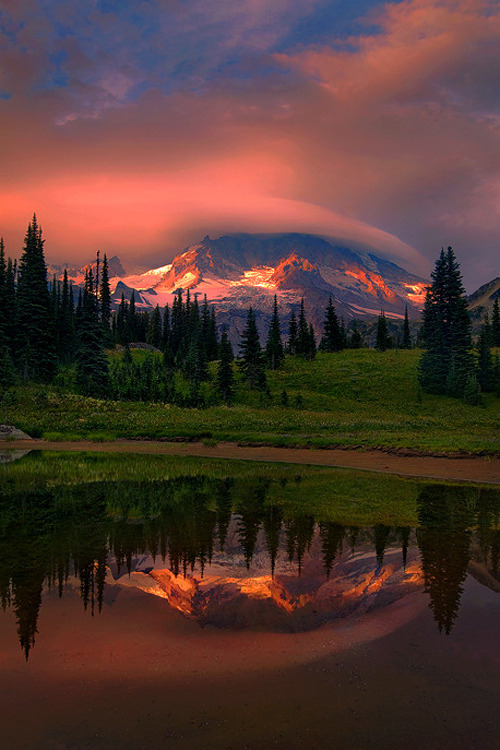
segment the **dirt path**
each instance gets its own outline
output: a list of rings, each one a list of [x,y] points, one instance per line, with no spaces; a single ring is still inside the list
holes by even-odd
[[[358,451],[335,449],[330,450],[240,446],[234,443],[221,443],[215,446],[207,446],[201,443],[178,443],[147,441],[121,440],[110,442],[94,443],[89,441],[73,442],[52,442],[40,440],[22,440],[5,443],[5,449],[109,452],[193,456],[228,459],[315,465],[348,468],[418,477],[500,484],[500,459],[485,457],[452,457],[400,456],[377,451]]]

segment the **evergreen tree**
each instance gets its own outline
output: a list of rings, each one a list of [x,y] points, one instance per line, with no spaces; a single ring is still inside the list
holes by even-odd
[[[7,265],[5,255],[4,243],[3,238],[0,238],[0,349],[9,345],[8,321],[15,311],[14,308],[9,310],[8,305],[7,280]]]
[[[47,283],[47,275],[44,254],[44,241],[35,214],[26,233],[23,252],[19,266],[17,290],[16,338],[17,342],[17,361],[23,378],[49,382],[55,374],[56,364],[55,329],[50,296]]]
[[[103,333],[98,314],[98,303],[95,291],[92,269],[91,268],[86,272],[85,284],[82,301],[82,314],[79,333],[79,346],[76,363],[76,372],[77,384],[81,392],[94,397],[103,397],[107,395],[109,383],[109,374],[108,363],[103,344]]]
[[[405,314],[403,328],[403,335],[401,345],[402,349],[411,349],[412,345],[411,338],[409,323],[408,314],[408,308],[409,307],[405,306]]]
[[[306,356],[309,361],[313,360],[316,355],[316,343],[314,329],[312,324],[310,322],[308,332],[308,348]]]
[[[111,304],[111,294],[109,280],[109,268],[106,254],[104,254],[101,276],[101,281],[99,290],[100,306],[100,315],[105,337],[105,341],[109,341],[110,337]]]
[[[220,346],[220,360],[218,365],[216,379],[218,391],[223,402],[227,404],[231,403],[234,396],[234,376],[232,364],[233,358],[233,351],[227,333],[226,327],[224,327],[222,332]]]
[[[363,341],[362,335],[358,328],[358,324],[356,320],[354,320],[352,326],[352,332],[349,341],[349,348],[354,349],[358,349],[362,347]]]
[[[342,350],[344,346],[343,338],[337,315],[333,303],[332,297],[330,297],[328,305],[325,311],[324,328],[324,333],[320,343],[320,350],[328,352],[333,352]]]
[[[309,330],[305,314],[304,304],[304,300],[302,297],[301,302],[298,326],[296,353],[303,356],[307,356],[310,347]]]
[[[446,253],[442,250],[431,276],[433,280],[427,292],[423,318],[422,340],[426,350],[422,355],[419,366],[419,381],[424,391],[431,393],[445,393],[458,397],[462,396],[468,376],[474,367],[471,353],[470,320],[460,270],[453,251],[450,246]]]
[[[464,390],[464,394],[463,396],[464,400],[468,405],[477,406],[482,403],[481,388],[479,381],[475,373],[473,371],[467,378]]]
[[[16,285],[15,280],[17,273],[17,269],[16,262],[9,258],[7,262],[5,292],[6,300],[5,304],[6,310],[9,311],[6,320],[4,329],[7,337],[7,342],[10,348],[12,357],[14,354],[14,349],[16,334]]]
[[[261,349],[258,332],[256,324],[255,315],[251,307],[248,311],[246,325],[242,335],[240,349],[240,360],[239,365],[245,379],[248,383],[251,390],[255,388],[264,390],[266,386],[266,380],[263,354]]]
[[[381,312],[378,318],[376,336],[376,340],[375,347],[378,351],[383,352],[389,347],[389,336],[388,332],[387,323],[384,312]]]
[[[492,316],[492,345],[495,347],[500,347],[500,318],[499,299],[496,295],[494,302]]]
[[[73,307],[73,292],[68,282],[67,270],[65,268],[63,276],[60,310],[58,325],[58,355],[60,362],[67,363],[72,360],[74,354],[75,344],[74,312]]]
[[[128,306],[122,291],[120,302],[116,316],[116,330],[117,342],[123,345],[127,344],[131,341],[128,337],[127,325],[128,311]],[[77,305],[81,305],[81,299]]]
[[[135,301],[135,292],[133,289],[130,301],[127,309],[126,322],[125,326],[126,328],[126,337],[128,343],[132,342],[137,341],[138,337],[138,324]]]
[[[289,327],[287,349],[289,354],[293,355],[297,353],[297,349],[298,331],[297,322],[294,310],[292,310],[290,322]]]
[[[268,367],[273,370],[279,369],[284,360],[284,351],[281,336],[281,327],[278,313],[277,298],[275,294],[274,299],[274,303],[273,314],[268,334],[266,346],[266,355]]]
[[[148,328],[146,339],[147,343],[156,348],[161,348],[162,342],[162,325],[160,309],[157,304],[150,318]]]
[[[482,392],[491,392],[495,391],[496,384],[495,379],[495,371],[491,352],[492,338],[492,331],[487,312],[481,328],[478,345],[477,378]]]
[[[3,238],[0,238],[0,396],[7,389],[14,385],[16,380],[15,370],[11,356],[10,347],[10,333],[9,321],[15,316],[15,300],[9,299],[7,266],[5,255]]]

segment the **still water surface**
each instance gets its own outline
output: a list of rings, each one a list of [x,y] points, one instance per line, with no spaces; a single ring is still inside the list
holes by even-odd
[[[399,741],[407,748],[500,748],[498,701],[500,697],[500,491],[490,488],[437,484],[332,470],[263,465],[141,457],[115,456],[110,464],[105,456],[32,454],[2,465],[0,483],[0,702],[4,748],[101,748],[381,748]]]

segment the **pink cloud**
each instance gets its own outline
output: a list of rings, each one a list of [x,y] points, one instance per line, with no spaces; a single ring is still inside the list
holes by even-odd
[[[198,92],[186,89],[167,93],[156,85],[128,101],[138,73],[132,65],[103,63],[95,80],[75,79],[70,96],[63,90],[41,91],[29,97],[23,94],[41,57],[35,48],[28,63],[11,48],[7,55],[16,96],[0,106],[2,180],[0,184],[0,232],[5,235],[10,253],[17,253],[31,212],[36,209],[44,226],[52,258],[85,260],[99,248],[131,256],[138,250],[145,262],[166,262],[174,251],[203,234],[232,231],[307,231],[370,244],[425,274],[429,267],[412,247],[432,261],[442,244],[454,244],[470,279],[478,283],[498,274],[495,253],[499,243],[498,202],[500,179],[500,146],[498,76],[500,65],[500,10],[497,3],[466,0],[410,0],[385,5],[375,19],[378,31],[318,48],[304,48],[271,58],[280,69],[261,75],[275,27],[266,32],[266,2],[249,0],[242,10],[225,3],[214,9],[213,26],[219,30],[231,16],[227,46],[246,45],[257,54],[246,80],[217,75]],[[70,38],[65,47],[76,69],[86,71],[91,62]],[[183,27],[186,34],[211,19],[186,14]],[[275,7],[281,20],[291,5],[284,0]],[[311,4],[304,1],[300,11],[305,13]]]

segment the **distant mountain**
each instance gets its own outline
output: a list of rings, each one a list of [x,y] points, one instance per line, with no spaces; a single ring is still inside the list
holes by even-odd
[[[47,271],[49,280],[55,275],[57,279],[62,280],[64,272],[66,269],[69,281],[78,286],[83,285],[85,278],[85,274],[91,267],[95,274],[96,266],[96,261],[79,268],[59,265],[48,264]],[[125,276],[126,272],[121,263],[120,259],[116,255],[108,260],[109,277],[119,278]],[[102,268],[102,258],[101,260],[101,270]]]
[[[216,301],[219,321],[241,329],[249,304],[255,308],[258,319],[267,319],[272,310],[273,298],[276,293],[284,319],[304,298],[308,315],[317,326],[321,324],[329,297],[333,296],[338,314],[347,319],[377,316],[382,308],[388,317],[402,318],[407,304],[410,317],[419,318],[424,300],[426,286],[429,282],[374,254],[334,244],[320,237],[303,234],[279,234],[259,235],[237,234],[213,239],[207,236],[175,257],[170,264],[136,275],[113,280],[140,291],[144,301],[162,306],[172,300],[172,294],[179,289],[190,290],[192,294],[206,295],[210,301]]]
[[[473,318],[479,320],[483,318],[487,311],[490,315],[496,298],[500,298],[500,277],[498,277],[480,287],[468,297],[469,310]]]
[[[307,315],[317,329],[321,328],[328,299],[332,296],[338,315],[346,319],[375,317],[383,310],[388,318],[402,319],[407,305],[410,318],[419,319],[424,300],[427,280],[410,273],[399,266],[369,252],[335,244],[318,236],[294,233],[290,234],[235,234],[212,239],[208,236],[176,255],[171,263],[139,274],[127,275],[116,256],[109,261],[113,304],[118,305],[122,294],[129,300],[134,289],[137,308],[147,308],[172,302],[172,295],[180,289],[216,302],[218,323],[229,325],[234,337],[242,331],[249,305],[254,308],[261,333],[265,331],[272,311],[274,295],[277,295],[282,319],[284,323],[304,298]],[[77,284],[83,283],[84,269],[68,269],[69,277]]]

